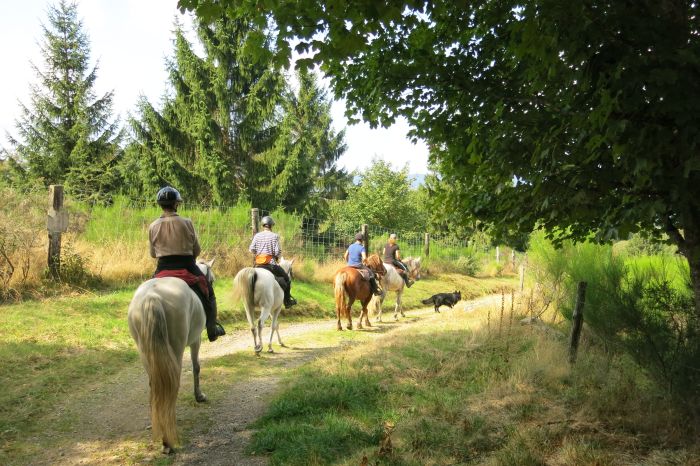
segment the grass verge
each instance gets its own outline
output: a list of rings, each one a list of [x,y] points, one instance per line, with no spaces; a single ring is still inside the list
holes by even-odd
[[[402,326],[388,336],[354,349],[348,349],[300,368],[286,379],[286,387],[273,401],[267,414],[259,421],[250,452],[269,455],[271,464],[297,465],[346,464],[428,465],[451,464],[585,465],[598,464],[700,464],[697,429],[640,370],[625,357],[611,359],[595,347],[584,345],[574,369],[566,361],[566,340],[560,332],[543,326],[522,326],[514,324],[515,316],[488,308],[472,313],[454,311],[419,325]]]

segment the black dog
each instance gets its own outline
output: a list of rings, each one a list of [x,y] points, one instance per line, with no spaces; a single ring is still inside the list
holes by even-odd
[[[456,291],[452,293],[439,293],[434,295],[427,299],[421,301],[424,305],[433,304],[435,308],[435,312],[439,313],[439,307],[442,305],[446,305],[452,308],[457,302],[461,300],[461,291]]]

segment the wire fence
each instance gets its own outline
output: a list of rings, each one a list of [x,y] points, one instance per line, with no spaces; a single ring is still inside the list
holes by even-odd
[[[403,257],[428,256],[435,259],[453,261],[472,253],[477,245],[471,244],[467,238],[458,238],[446,235],[434,235],[426,236],[425,232],[406,231],[399,228],[391,229],[383,226],[371,225],[342,226],[323,220],[291,214],[281,211],[259,210],[259,218],[270,214],[275,220],[274,231],[280,234],[284,256],[301,256],[321,262],[342,259],[343,253],[354,240],[355,234],[362,231],[369,236],[368,253],[381,253],[391,233],[396,233]],[[94,206],[88,209],[78,203],[66,203],[71,213],[70,229],[90,243],[104,244],[112,242],[148,246],[147,230],[151,222],[161,214],[160,208],[149,201],[119,197],[109,206]],[[255,223],[251,208],[246,205],[224,206],[207,206],[183,204],[179,209],[180,215],[191,218],[198,233],[202,249],[206,252],[229,249],[247,250],[255,230]]]

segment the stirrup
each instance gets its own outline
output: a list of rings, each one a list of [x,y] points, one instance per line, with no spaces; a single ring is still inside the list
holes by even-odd
[[[288,308],[293,306],[297,304],[297,300],[294,298],[290,296],[290,298],[289,299],[284,301],[285,308]]]

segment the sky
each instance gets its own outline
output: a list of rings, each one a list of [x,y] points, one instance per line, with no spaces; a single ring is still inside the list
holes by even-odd
[[[98,95],[114,90],[114,112],[124,121],[130,112],[134,111],[139,96],[144,95],[153,103],[159,103],[166,88],[165,58],[172,53],[173,22],[177,16],[184,24],[189,24],[188,18],[179,13],[176,0],[78,0],[78,7],[84,30],[90,39],[92,61],[99,63],[95,88]],[[41,22],[47,22],[47,10],[50,2],[46,0],[23,0],[15,3],[0,16],[0,61],[3,70],[0,75],[0,146],[7,147],[6,133],[15,134],[15,121],[20,115],[20,103],[29,104],[30,86],[37,82],[31,63],[42,69],[39,46],[42,36]],[[345,107],[343,102],[333,102],[332,115],[337,131],[345,127],[348,150],[337,163],[349,170],[363,169],[369,166],[373,158],[385,159],[398,169],[408,164],[410,174],[427,174],[428,150],[424,143],[412,144],[406,135],[409,127],[404,119],[387,129],[372,129],[366,124],[349,125],[344,115]]]

